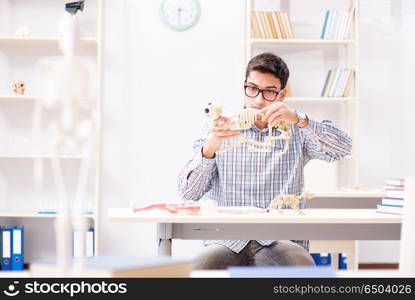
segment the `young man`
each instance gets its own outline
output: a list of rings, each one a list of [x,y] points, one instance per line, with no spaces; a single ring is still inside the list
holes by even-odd
[[[245,107],[259,109],[263,117],[249,130],[231,130],[232,121],[224,117],[216,119],[206,136],[197,140],[194,145],[194,155],[179,175],[179,191],[182,198],[188,200],[199,200],[204,196],[217,201],[219,206],[247,206],[251,205],[266,208],[272,199],[281,194],[291,194],[300,195],[304,187],[304,166],[312,159],[320,159],[330,162],[341,159],[351,154],[352,143],[350,137],[338,128],[330,121],[319,121],[311,116],[292,109],[284,102],[289,71],[285,62],[279,57],[271,53],[264,53],[250,59],[246,71],[246,79],[244,83],[245,99]],[[285,241],[263,240],[254,241],[242,240],[215,241],[205,241],[205,248],[195,261],[195,269],[224,269],[232,265],[314,265],[313,259],[308,252],[308,241]],[[263,142],[268,133],[268,124],[275,125],[282,121],[291,126],[292,134],[288,152],[279,157],[278,153],[284,148],[285,139],[275,140],[271,152],[249,152],[246,144],[242,144],[228,151],[217,153],[224,141],[235,138],[242,134],[248,138]],[[304,198],[300,207],[305,208]]]

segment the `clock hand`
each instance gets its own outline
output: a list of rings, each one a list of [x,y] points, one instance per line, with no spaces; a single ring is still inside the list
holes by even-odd
[[[181,13],[183,9],[180,7],[179,6],[178,11],[179,24],[181,24]]]

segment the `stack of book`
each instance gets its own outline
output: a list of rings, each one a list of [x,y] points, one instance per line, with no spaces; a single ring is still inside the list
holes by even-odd
[[[354,70],[346,68],[337,68],[328,71],[326,78],[321,95],[323,97],[348,97],[354,75]]]
[[[287,12],[269,11],[253,11],[251,14],[252,34],[253,38],[262,39],[293,39],[293,32],[291,24]]]
[[[325,18],[324,17],[323,27],[320,38],[323,39],[331,39],[344,40],[349,38],[351,25],[353,20],[354,12],[354,7],[347,10],[330,10],[326,11]]]
[[[385,196],[382,200],[381,204],[377,205],[377,212],[386,213],[399,214],[403,214],[404,198],[404,179],[387,179],[384,190],[385,192]]]

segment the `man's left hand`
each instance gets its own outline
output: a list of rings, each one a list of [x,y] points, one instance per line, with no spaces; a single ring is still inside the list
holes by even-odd
[[[295,110],[291,109],[289,106],[282,102],[277,102],[260,109],[260,113],[262,116],[262,121],[267,122],[269,126],[276,127],[280,122],[284,122],[289,125],[298,123],[299,120]]]

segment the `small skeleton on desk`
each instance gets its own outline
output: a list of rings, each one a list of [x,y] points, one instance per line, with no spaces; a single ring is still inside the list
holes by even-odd
[[[278,209],[280,213],[283,213],[282,206],[285,205],[289,206],[300,214],[304,214],[304,212],[299,208],[301,198],[311,199],[315,196],[311,193],[307,192],[304,192],[300,195],[296,195],[286,194],[280,195],[273,199],[270,203],[267,209],[268,213],[271,209]]]
[[[264,138],[264,142],[260,142],[253,139],[248,139],[242,135],[240,135],[235,143],[221,148],[218,152],[225,152],[243,143],[249,144],[248,151],[255,152],[272,152],[273,140],[285,139],[285,145],[283,150],[278,154],[281,155],[287,153],[291,137],[291,129],[289,125],[282,121],[277,127],[269,126],[269,135]],[[262,116],[257,109],[244,109],[239,112],[231,116],[229,119],[233,120],[237,125],[231,127],[234,129],[248,129],[252,127],[257,120],[261,120]],[[222,116],[222,107],[214,105],[210,102],[204,111],[207,117],[214,120]],[[276,128],[281,134],[277,136],[273,136],[272,128]]]

